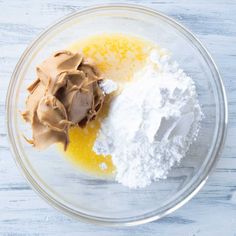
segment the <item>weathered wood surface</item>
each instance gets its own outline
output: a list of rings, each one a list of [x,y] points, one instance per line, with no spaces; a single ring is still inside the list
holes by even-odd
[[[16,63],[23,51],[29,43],[33,39],[47,26],[67,14],[92,4],[112,2],[114,1],[78,0],[47,0],[43,1],[37,0],[0,0],[0,235],[105,235],[109,236],[114,235],[178,235],[182,236],[195,235],[228,235],[236,235],[236,123],[236,13],[236,0],[214,0],[210,1],[200,0],[164,0],[160,1],[154,0],[131,0],[126,2],[133,3],[146,4],[176,19],[192,30],[207,47],[218,65],[226,86],[229,104],[229,130],[224,152],[216,168],[204,188],[186,205],[174,213],[159,221],[136,227],[128,228],[108,228],[95,226],[78,222],[59,213],[43,202],[27,184],[16,167],[10,152],[6,133],[5,106],[6,93],[11,74]]]

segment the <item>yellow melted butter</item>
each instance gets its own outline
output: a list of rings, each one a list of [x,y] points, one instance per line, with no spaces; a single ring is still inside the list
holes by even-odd
[[[94,35],[89,37],[83,40],[78,41],[71,45],[68,49],[74,52],[81,51],[85,57],[92,58],[98,67],[100,71],[106,79],[111,79],[117,82],[127,81],[131,80],[133,74],[138,68],[142,67],[149,52],[151,48],[151,44],[149,41],[142,39],[129,35],[114,33],[110,34],[106,33],[102,33],[104,34]]]
[[[152,46],[150,42],[133,36],[121,34],[107,34],[103,34],[91,36],[83,40],[78,41],[71,45],[68,49],[74,52],[81,51],[85,57],[92,58],[98,67],[105,79],[111,79],[119,83],[120,85],[125,82],[130,81],[135,71],[143,66]],[[105,100],[104,104],[99,114],[94,121],[92,121],[84,128],[74,127],[69,130],[69,134],[70,142],[66,151],[66,155],[70,161],[83,170],[92,174],[109,176],[114,172],[115,168],[112,163],[111,156],[107,156],[97,155],[93,150],[93,146],[99,131],[101,122],[106,116],[109,111],[109,103],[112,97],[108,96]],[[105,163],[107,167],[106,169],[101,169],[101,163]]]

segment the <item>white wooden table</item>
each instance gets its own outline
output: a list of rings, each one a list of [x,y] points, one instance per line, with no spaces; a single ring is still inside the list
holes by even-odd
[[[102,235],[133,235],[151,235],[186,236],[190,235],[231,236],[236,236],[236,0],[215,0],[209,1],[201,0],[131,0],[126,2],[146,4],[174,18],[186,26],[197,35],[210,51],[218,66],[224,80],[228,96],[229,108],[229,127],[228,136],[223,154],[214,172],[202,190],[192,200],[179,210],[159,221],[136,227],[128,228],[107,228],[81,223],[64,216],[45,203],[28,185],[16,167],[9,149],[9,145],[6,133],[5,116],[5,98],[9,80],[14,67],[23,51],[29,43],[33,39],[47,26],[67,14],[87,6],[97,3],[105,3],[114,1],[82,0],[0,0],[0,235]]]

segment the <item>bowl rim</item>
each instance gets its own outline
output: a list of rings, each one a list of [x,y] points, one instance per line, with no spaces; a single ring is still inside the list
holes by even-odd
[[[8,138],[9,139],[11,152],[17,165],[23,174],[29,184],[37,194],[52,206],[63,213],[78,220],[105,226],[133,226],[142,224],[157,220],[175,211],[186,203],[201,189],[206,182],[210,174],[217,162],[222,151],[226,139],[228,120],[228,108],[225,88],[220,74],[216,65],[208,51],[196,37],[194,34],[175,20],[163,14],[152,8],[137,4],[118,4],[115,3],[111,4],[101,4],[95,5],[78,10],[62,18],[55,23],[51,25],[45,30],[34,40],[31,43],[24,51],[14,69],[8,88],[6,100],[6,118]],[[211,156],[211,162],[207,163],[202,178],[196,181],[193,185],[189,187],[182,198],[174,201],[174,203],[170,206],[158,213],[157,210],[144,215],[136,219],[131,218],[119,219],[114,219],[98,217],[82,213],[69,208],[55,199],[40,186],[27,169],[22,161],[14,138],[13,129],[11,123],[12,102],[13,96],[10,96],[14,90],[18,72],[24,59],[34,46],[37,43],[52,30],[59,26],[66,21],[71,19],[79,15],[94,12],[101,10],[110,10],[108,9],[131,10],[150,14],[160,18],[170,24],[171,24],[187,37],[192,39],[192,43],[199,47],[210,63],[211,69],[214,73],[219,86],[218,89],[218,95],[220,94],[222,101],[220,105],[221,107],[220,111],[222,118],[215,144],[214,155]]]

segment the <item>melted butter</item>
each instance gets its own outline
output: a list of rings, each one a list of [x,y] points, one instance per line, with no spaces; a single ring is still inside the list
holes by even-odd
[[[66,154],[70,161],[83,170],[88,171],[97,175],[111,175],[115,169],[112,163],[111,156],[97,155],[93,150],[93,146],[97,136],[98,131],[100,128],[101,121],[106,115],[108,111],[109,104],[108,100],[105,100],[105,104],[102,111],[96,119],[96,120],[92,121],[84,128],[74,127],[69,130],[69,134],[70,142],[67,149]],[[106,168],[101,168],[104,163]]]
[[[134,72],[138,69],[143,66],[151,47],[151,42],[133,36],[115,33],[111,34],[103,34],[91,36],[83,40],[76,42],[69,47],[72,52],[81,51],[85,57],[89,57],[93,59],[101,72],[105,78],[113,80],[117,82],[130,81],[132,77]]]
[[[93,59],[101,72],[106,79],[112,79],[121,85],[125,82],[130,81],[133,75],[139,68],[143,66],[152,46],[151,43],[145,40],[131,36],[122,34],[101,34],[99,35],[95,35],[74,43],[68,49],[74,52],[78,51],[82,52],[85,57],[88,57]],[[90,122],[85,128],[74,127],[69,130],[69,134],[70,142],[67,149],[66,154],[67,157],[70,161],[83,170],[91,174],[108,176],[114,173],[115,168],[112,163],[111,156],[107,156],[97,155],[93,150],[93,146],[99,131],[101,122],[106,116],[109,110],[109,104],[112,97],[108,97],[95,121]]]

